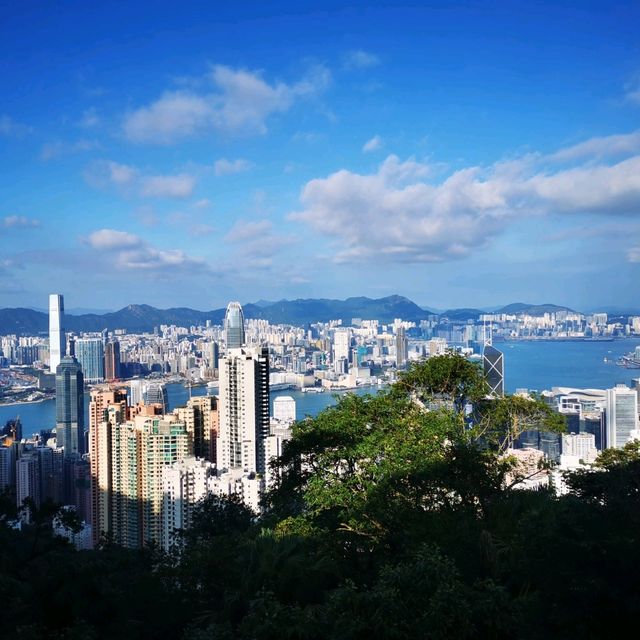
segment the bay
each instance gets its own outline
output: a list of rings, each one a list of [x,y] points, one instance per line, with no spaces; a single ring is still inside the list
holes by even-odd
[[[496,347],[503,351],[505,364],[505,389],[511,393],[520,388],[540,391],[556,386],[605,389],[620,383],[630,385],[632,380],[640,377],[640,370],[625,369],[615,364],[615,360],[640,345],[640,339],[628,339],[609,342],[559,341],[542,341],[528,342],[520,341],[496,343]],[[55,424],[55,400],[0,406],[0,425],[19,415],[23,425],[23,434],[28,435],[37,433],[42,429],[51,429]],[[308,415],[313,416],[336,402],[336,395],[330,392],[318,393],[304,393],[293,390],[272,392],[271,401],[280,396],[290,396],[295,399],[297,418],[301,419]],[[167,385],[169,410],[185,404],[190,393],[181,383]],[[193,396],[207,394],[206,386],[191,389]],[[89,396],[88,391],[85,395],[85,419],[88,426],[88,408]],[[376,392],[375,387],[356,390],[360,394]]]

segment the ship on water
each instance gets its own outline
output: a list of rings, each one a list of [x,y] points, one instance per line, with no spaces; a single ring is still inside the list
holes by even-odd
[[[620,357],[618,361],[619,365],[629,369],[640,369],[640,346],[637,346],[633,352],[627,354]]]

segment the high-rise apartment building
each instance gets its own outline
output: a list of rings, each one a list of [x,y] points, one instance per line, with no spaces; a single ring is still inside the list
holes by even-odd
[[[104,375],[106,380],[111,381],[116,380],[120,378],[120,343],[116,340],[107,342],[104,348]]]
[[[89,406],[89,447],[91,486],[91,521],[94,546],[98,543],[102,532],[111,532],[111,494],[112,478],[111,447],[112,431],[115,425],[121,424],[127,420],[127,398],[125,389],[96,389],[91,392],[91,400]]]
[[[231,349],[242,347],[246,343],[243,311],[239,302],[230,302],[227,308],[224,321],[224,326],[227,353]]]
[[[82,370],[77,360],[71,356],[65,356],[61,361],[56,370],[56,439],[58,447],[63,447],[65,458],[71,455],[85,453],[84,424],[84,382]]]
[[[209,494],[209,481],[215,474],[215,464],[209,461],[193,457],[189,457],[170,466],[162,467],[162,496],[163,494],[161,546],[168,552],[176,540],[176,531],[191,528],[193,521],[193,516],[199,502]]]
[[[179,421],[184,423],[188,433],[193,442],[194,456],[216,463],[217,438],[219,427],[218,400],[215,396],[197,396],[189,399],[185,407],[181,407],[174,410],[174,414],[178,417]]]
[[[102,420],[91,427],[92,524],[95,543],[105,536],[126,547],[137,548],[149,543],[161,543],[162,527],[162,504],[163,500],[162,473],[163,468],[193,455],[192,441],[184,423],[178,421],[176,416],[154,416],[138,415],[126,421],[127,406],[124,391],[111,392],[105,391],[92,397],[91,415],[99,417],[101,405],[105,407]]]
[[[61,360],[66,354],[66,338],[64,326],[64,300],[62,295],[58,294],[51,294],[49,297],[49,366],[52,373],[56,373],[57,367]]]
[[[350,352],[351,334],[350,330],[346,328],[335,329],[334,335],[333,348],[333,360],[334,364],[338,362],[342,359],[344,359],[348,361]]]
[[[263,474],[265,467],[264,439],[269,435],[269,357],[268,348],[239,348],[228,350],[227,355],[220,360],[220,384],[219,409],[220,429],[217,452],[217,464],[218,472],[240,469],[247,473],[257,472]]]
[[[635,390],[628,388],[625,384],[621,384],[607,390],[606,413],[606,448],[621,448],[632,439],[638,436],[638,397]]]
[[[29,453],[23,453],[16,463],[16,503],[18,507],[22,507],[27,499],[31,500],[36,507],[39,507],[41,503],[39,466],[37,457]],[[29,514],[25,514],[25,519],[29,521]]]
[[[85,381],[91,383],[100,382],[104,380],[105,374],[104,366],[105,360],[104,347],[102,338],[80,338],[75,341],[75,351],[76,357],[82,368]]]

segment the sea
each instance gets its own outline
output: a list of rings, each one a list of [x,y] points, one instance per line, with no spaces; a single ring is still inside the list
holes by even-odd
[[[606,389],[621,383],[630,385],[632,380],[640,377],[640,370],[627,369],[615,364],[617,358],[634,350],[636,346],[640,346],[640,338],[610,341],[516,341],[495,343],[496,347],[504,352],[505,388],[510,394],[521,388],[540,391],[558,386],[569,387]],[[55,400],[0,406],[0,425],[19,415],[25,436],[55,427]],[[304,393],[296,390],[286,390],[271,393],[271,401],[280,396],[290,396],[295,399],[297,419],[316,415],[325,408],[334,404],[343,392]],[[169,410],[184,405],[189,397],[189,390],[179,383],[167,385]],[[192,395],[203,395],[207,393],[206,387],[194,387],[191,391]],[[377,387],[368,387],[354,391],[359,394],[376,393]],[[85,392],[85,424],[88,425],[88,410],[89,394]]]

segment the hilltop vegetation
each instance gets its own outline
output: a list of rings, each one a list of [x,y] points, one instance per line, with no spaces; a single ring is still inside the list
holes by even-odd
[[[594,472],[570,474],[570,494],[559,498],[549,492],[519,490],[504,481],[513,464],[501,454],[523,428],[563,429],[562,421],[542,403],[509,397],[492,403],[484,400],[486,386],[476,366],[457,356],[443,356],[413,367],[390,391],[371,398],[348,395],[331,408],[294,426],[294,436],[275,468],[281,480],[265,499],[265,515],[257,520],[239,501],[211,498],[201,505],[194,527],[184,534],[181,548],[169,557],[152,548],[137,553],[108,545],[101,551],[78,552],[48,534],[45,517],[21,533],[0,525],[0,593],[7,613],[0,621],[2,638],[48,638],[287,639],[522,638],[529,639],[618,637],[635,626],[640,610],[640,587],[635,570],[640,561],[640,449],[636,444],[602,454]],[[474,402],[473,425],[464,409]],[[2,511],[10,517],[10,503]]]

